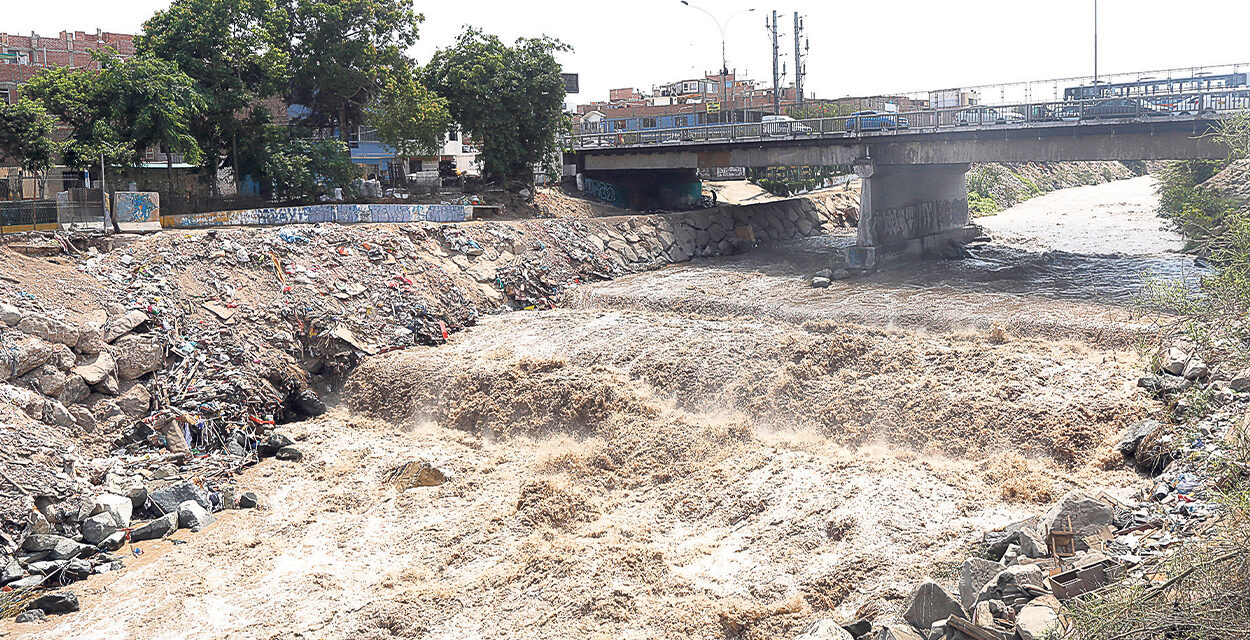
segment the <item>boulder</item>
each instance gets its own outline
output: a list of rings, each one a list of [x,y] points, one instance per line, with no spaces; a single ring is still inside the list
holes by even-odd
[[[119,528],[129,528],[133,512],[133,501],[131,497],[109,493],[105,493],[94,498],[90,515],[109,513],[117,523]]]
[[[179,528],[188,528],[193,532],[198,532],[212,523],[215,519],[208,511],[208,510],[192,499],[180,504],[177,511],[178,521]]]
[[[174,511],[134,529],[131,533],[130,538],[132,542],[136,542],[163,538],[178,529],[179,514]]]
[[[62,403],[55,401],[49,401],[43,421],[63,427],[68,428],[75,427],[78,423],[77,419]]]
[[[88,355],[92,355],[97,354],[104,350],[106,343],[104,336],[104,330],[97,324],[93,323],[89,323],[81,329],[78,341],[74,348],[77,353]]]
[[[117,318],[108,323],[103,332],[103,338],[105,342],[112,343],[137,328],[149,319],[148,315],[142,311],[132,310]]]
[[[46,619],[46,612],[41,609],[29,609],[16,616],[14,622],[19,624],[33,622],[37,622]]]
[[[878,629],[872,637],[873,640],[924,640],[923,637],[912,629],[901,625],[887,625]]]
[[[325,413],[327,409],[324,403],[312,389],[305,388],[293,395],[292,404],[298,414],[302,416],[311,417],[319,416]]]
[[[38,553],[46,553],[46,559],[57,560],[69,559],[76,557],[85,550],[85,546],[78,543],[66,537],[48,534],[35,534],[28,537],[23,541],[22,550]]]
[[[126,497],[131,501],[133,514],[135,510],[142,509],[148,498],[148,492],[141,478],[137,475],[128,474],[118,469],[110,469],[105,475],[101,487],[105,492]]]
[[[972,607],[976,602],[978,593],[1004,569],[1003,564],[980,558],[969,558],[961,565],[959,586],[960,592],[960,601],[965,608]]]
[[[121,393],[114,401],[122,412],[128,416],[136,418],[146,416],[151,408],[151,395],[146,386],[142,384],[130,384],[128,389],[123,388]]]
[[[151,335],[140,336],[131,334],[120,337],[112,344],[117,364],[117,377],[122,380],[132,380],[160,369],[165,365],[165,348],[159,336]]]
[[[116,531],[97,544],[99,548],[105,551],[115,551],[124,546],[126,539],[126,531]]]
[[[385,475],[385,481],[400,491],[420,487],[438,486],[446,482],[446,474],[423,459],[402,464],[388,471]]]
[[[800,635],[796,636],[796,640],[855,640],[853,636],[832,619],[824,618],[815,621],[808,625]]]
[[[1196,380],[1205,379],[1210,376],[1210,370],[1207,364],[1199,358],[1193,356],[1186,365],[1181,374],[1185,378],[1189,380]]]
[[[969,617],[967,611],[940,586],[930,579],[920,584],[912,593],[907,601],[907,606],[902,615],[903,619],[919,630],[927,631],[936,622],[945,620],[953,614],[965,618]]]
[[[1016,616],[1016,630],[1021,640],[1043,640],[1053,637],[1060,626],[1060,620],[1057,607],[1052,607],[1046,598],[1039,598],[1033,602],[1023,607]]]
[[[93,357],[73,368],[72,372],[78,376],[88,385],[97,385],[116,372],[116,362],[112,354],[107,351],[102,351]]]
[[[1161,426],[1161,422],[1154,420],[1147,419],[1142,420],[1125,430],[1117,446],[1117,450],[1126,458],[1134,458],[1138,447],[1142,440]]]
[[[294,462],[299,462],[303,460],[304,454],[298,448],[291,446],[287,446],[280,449],[276,452],[274,457],[279,460]]]
[[[20,564],[15,560],[9,557],[0,558],[0,586],[4,585],[22,578],[25,573]]]
[[[53,345],[39,338],[28,336],[5,345],[8,349],[5,366],[0,366],[0,381],[4,381],[21,376],[43,365],[53,361],[55,354]]]
[[[62,590],[45,595],[36,599],[27,606],[27,610],[39,609],[49,614],[61,614],[73,612],[79,610],[79,603],[76,595],[68,591]]]
[[[16,326],[16,330],[31,335],[36,336],[52,343],[65,345],[69,347],[75,347],[79,339],[80,330],[78,327],[50,317],[35,314],[25,315]]]
[[[1174,347],[1170,347],[1160,356],[1159,371],[1179,377],[1183,373],[1190,360],[1190,355],[1180,348]]]
[[[80,375],[73,373],[66,376],[65,382],[58,398],[61,403],[68,406],[81,402],[87,398],[90,394],[91,390]]]
[[[998,600],[1013,608],[1017,609],[1032,599],[1033,595],[1026,587],[1030,587],[1039,590],[1043,588],[1044,572],[1036,565],[1027,564],[1008,567],[1003,570],[980,591],[976,599],[976,603]]]
[[[113,515],[109,513],[99,513],[85,519],[81,525],[83,540],[89,544],[97,545],[110,536],[117,532],[119,528],[119,524]]]
[[[832,282],[830,278],[817,276],[819,277],[813,277],[811,281],[811,286],[815,288],[826,288],[830,286]]]
[[[46,396],[56,397],[63,392],[68,377],[53,364],[44,364],[22,377],[33,389]]]
[[[149,499],[163,513],[176,513],[180,505],[189,500],[195,501],[206,510],[211,509],[212,504],[208,492],[189,481],[184,480],[168,486],[149,492]]]
[[[1043,516],[1042,522],[1043,530],[1048,537],[1050,531],[1072,531],[1075,535],[1074,542],[1077,552],[1088,548],[1082,538],[1093,535],[1110,525],[1115,514],[1114,509],[1105,503],[1088,496],[1074,489],[1067,494]]]
[[[1238,393],[1243,392],[1250,391],[1250,369],[1246,369],[1234,375],[1232,379],[1228,383],[1229,388],[1233,391]]]
[[[850,277],[850,272],[846,269],[840,268],[833,271],[832,278],[835,280],[844,280]]]
[[[872,631],[872,623],[868,620],[862,618],[851,623],[842,625],[842,628],[848,632],[852,638],[859,638],[866,635]]]
[[[19,308],[6,303],[0,303],[0,323],[10,327],[14,327],[18,325],[26,314]]]
[[[294,441],[289,437],[284,434],[277,432],[270,432],[266,438],[257,445],[257,453],[260,458],[273,457],[282,448],[294,445]]]
[[[258,506],[258,495],[252,492],[245,492],[239,496],[237,503],[239,509],[250,509]]]

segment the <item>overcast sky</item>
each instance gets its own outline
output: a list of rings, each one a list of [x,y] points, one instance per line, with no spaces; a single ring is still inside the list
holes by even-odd
[[[780,11],[786,67],[793,69],[793,11],[805,13],[810,50],[807,88],[822,97],[841,97],[1087,75],[1093,72],[1093,0],[896,0],[892,2],[796,0],[768,4],[755,0],[690,0],[724,20],[743,9],[757,9],[731,18],[727,32],[729,66],[755,78],[771,82],[770,42],[764,24],[766,12]],[[720,33],[710,17],[675,0],[572,2],[529,0],[467,0],[416,3],[426,19],[413,54],[423,62],[436,47],[448,45],[464,25],[475,25],[508,39],[545,34],[558,37],[575,48],[561,59],[567,71],[580,73],[582,93],[569,102],[606,99],[609,88],[634,86],[645,89],[661,82],[696,76],[720,66]],[[1100,0],[1100,71],[1114,72],[1250,62],[1245,33],[1250,21],[1250,3],[1243,0]],[[149,14],[168,5],[170,0],[45,0],[41,2],[4,1],[0,32],[55,34],[62,30],[137,32]]]

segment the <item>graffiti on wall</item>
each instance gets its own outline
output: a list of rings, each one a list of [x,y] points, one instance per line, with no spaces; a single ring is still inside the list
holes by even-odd
[[[330,222],[344,224],[367,223],[444,222],[462,222],[472,219],[472,206],[462,205],[390,204],[324,204],[319,205],[224,211],[166,216],[161,218],[161,226],[173,228],[191,228],[225,226],[267,226],[306,223]]]
[[[610,204],[617,206],[624,206],[621,200],[621,194],[614,185],[598,180],[587,178],[584,181],[586,192],[591,195]]]
[[[115,204],[114,208],[119,223],[143,223],[156,222],[160,219],[159,208],[159,193],[153,192],[116,192],[114,196]]]

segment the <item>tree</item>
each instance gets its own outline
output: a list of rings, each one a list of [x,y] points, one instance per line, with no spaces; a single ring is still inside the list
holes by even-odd
[[[518,39],[511,48],[494,36],[469,27],[459,37],[454,46],[437,51],[421,75],[425,84],[448,100],[451,114],[481,148],[484,167],[488,174],[505,182],[511,177],[530,177],[535,164],[546,161],[557,148],[557,139],[564,122],[563,105],[565,94],[560,65],[555,60],[555,53],[571,50],[567,45],[548,37]]]
[[[189,130],[193,118],[198,114],[204,103],[192,80],[171,63],[148,56],[138,56],[124,61],[111,50],[92,52],[101,66],[101,70],[55,68],[34,77],[25,87],[26,95],[37,101],[72,129],[71,138],[63,145],[62,154],[65,165],[80,168],[96,167],[102,154],[109,163],[129,167],[141,164],[146,149],[159,144],[172,152],[181,152],[194,161],[200,158],[200,150]]]
[[[306,107],[307,113],[300,119],[304,125],[320,129],[338,128],[340,139],[346,142],[354,128],[364,120],[364,112],[388,82],[409,72],[409,63],[403,52],[417,40],[417,26],[424,18],[413,11],[412,0],[286,0],[290,17],[290,56],[291,74],[288,95],[289,102]]]
[[[447,101],[426,87],[409,72],[391,77],[383,86],[373,106],[366,115],[366,122],[377,130],[378,140],[395,150],[396,157],[436,154],[442,145],[446,133],[452,125]]]
[[[203,153],[212,174],[213,188],[217,192],[219,170],[224,166],[234,167],[236,180],[240,177],[238,148],[241,141],[264,139],[264,127],[270,118],[260,100],[276,94],[284,87],[287,77],[287,40],[289,25],[287,13],[279,9],[274,0],[174,0],[169,9],[157,12],[146,22],[137,42],[138,51],[169,61],[194,80],[205,102],[201,115],[192,121],[189,132]]]
[[[263,173],[271,188],[273,197],[282,200],[307,200],[330,193],[337,187],[349,192],[353,181],[359,176],[360,168],[352,162],[347,145],[341,141],[330,139],[309,139],[283,128],[271,127],[263,161]]]
[[[49,167],[54,149],[51,134],[55,119],[40,105],[24,97],[14,104],[0,103],[0,157],[7,157],[21,161],[22,168],[33,171],[40,171]]]

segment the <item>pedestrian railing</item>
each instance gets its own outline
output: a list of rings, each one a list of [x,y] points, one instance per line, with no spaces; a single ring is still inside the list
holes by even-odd
[[[1224,113],[1250,110],[1250,90],[1225,90],[1216,92],[1096,98],[1091,100],[1046,102],[1011,105],[977,106],[904,112],[863,112],[843,117],[764,122],[707,124],[673,128],[630,131],[598,131],[591,125],[573,133],[569,141],[574,150],[592,150],[610,148],[657,147],[786,139],[861,138],[958,130],[998,129],[1134,121],[1156,121],[1186,119],[1217,119]]]

